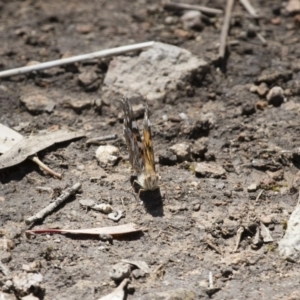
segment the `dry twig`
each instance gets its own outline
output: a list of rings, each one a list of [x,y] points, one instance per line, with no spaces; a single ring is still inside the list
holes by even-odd
[[[52,193],[53,191],[54,190],[50,187],[36,186],[36,190],[40,192],[45,192]]]
[[[211,270],[209,273],[209,289],[213,289],[214,288],[213,281],[213,276]]]
[[[35,223],[37,221],[41,220],[46,216],[52,212],[56,208],[65,201],[72,195],[76,193],[81,187],[81,183],[77,183],[72,186],[73,187],[68,188],[61,193],[61,194],[56,200],[40,211],[33,216],[30,217],[25,220],[25,223],[28,225]]]
[[[260,40],[264,47],[265,46],[267,45],[267,40],[263,37],[261,33],[257,32],[256,31],[256,35],[259,40]]]
[[[243,231],[244,233],[244,228],[242,225],[237,231],[237,235],[236,244],[234,249],[233,252],[236,252],[239,246],[241,239]]]
[[[261,196],[264,190],[261,190],[257,196],[255,200],[255,202],[257,202]]]
[[[221,32],[220,42],[219,55],[219,59],[221,59],[223,60],[225,55],[227,38],[229,29],[231,14],[234,2],[234,0],[227,0],[226,10],[223,24]]]
[[[154,42],[150,40],[150,42],[141,43],[137,44],[123,46],[99,51],[67,58],[51,61],[23,67],[13,69],[0,72],[0,78],[23,74],[28,73],[33,71],[37,71],[47,69],[53,67],[60,66],[82,61],[89,60],[97,58],[102,58],[110,56],[122,54],[133,51],[144,49],[153,46]]]
[[[58,173],[51,169],[46,165],[35,155],[36,156],[29,157],[29,159],[36,163],[40,168],[46,172],[54,177],[59,178],[57,179],[62,179],[62,174]]]
[[[116,134],[110,134],[112,135],[100,136],[102,137],[91,138],[86,141],[86,144],[100,144],[98,143],[102,142],[110,140],[117,139],[118,137],[118,135]]]
[[[200,11],[204,13],[213,14],[222,14],[223,12],[222,10],[218,9],[211,8],[203,6],[179,3],[168,2],[164,4],[164,8],[174,10],[196,10]]]
[[[221,250],[220,251],[219,247],[212,243],[212,241],[208,238],[206,238],[205,242],[213,249],[219,254],[222,256],[223,256],[223,254]]]
[[[250,0],[239,0],[240,2],[252,17],[256,19],[260,17],[259,16],[255,9],[254,8],[249,1]]]

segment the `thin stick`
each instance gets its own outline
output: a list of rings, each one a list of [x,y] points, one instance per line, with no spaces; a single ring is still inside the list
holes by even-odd
[[[208,239],[210,238],[206,238],[205,242],[213,249],[219,254],[222,256],[223,256],[223,254],[221,250],[215,245],[212,243],[213,242]]]
[[[118,138],[118,135],[116,134],[110,134],[112,135],[100,136],[102,137],[91,138],[86,141],[86,144],[98,144],[100,142],[111,140]]]
[[[231,15],[232,10],[234,2],[234,0],[227,0],[226,10],[224,20],[224,22],[222,27],[220,40],[219,57],[220,59],[224,59],[226,49],[226,45],[229,28]]]
[[[102,58],[110,56],[115,55],[123,54],[132,51],[139,50],[150,47],[154,45],[154,41],[130,45],[113,48],[90,53],[71,57],[52,61],[42,63],[34,65],[17,68],[0,72],[0,78],[1,78],[28,73],[34,71],[42,70],[56,66],[60,66],[73,63],[92,59],[97,58]]]
[[[252,17],[257,19],[258,17],[259,19],[259,16],[255,9],[251,4],[249,1],[250,0],[239,0],[240,2]]]
[[[266,40],[262,35],[261,33],[257,32],[256,31],[256,35],[263,45],[264,46],[268,45],[267,44],[267,41]]]
[[[57,179],[62,179],[62,175],[58,173],[57,173],[51,169],[47,166],[41,161],[39,159],[37,156],[34,156],[29,158],[34,162],[39,165],[40,168],[54,177],[59,178]]]
[[[68,188],[62,192],[60,196],[53,202],[49,205],[43,209],[41,210],[33,216],[30,217],[25,220],[25,223],[28,225],[35,223],[37,221],[41,220],[46,216],[52,212],[56,208],[66,200],[72,195],[76,193],[81,187],[81,183],[76,183],[70,188]]]
[[[204,13],[213,14],[222,14],[223,12],[222,10],[216,9],[211,8],[203,6],[179,3],[168,2],[164,4],[164,8],[174,10],[196,10],[200,11]]]
[[[214,288],[213,281],[213,276],[211,270],[209,273],[209,288],[212,289]]]
[[[244,228],[242,225],[237,231],[237,235],[236,244],[234,249],[233,252],[236,252],[239,246],[241,239],[243,231],[244,233]]]
[[[48,192],[50,193],[53,192],[53,189],[50,187],[37,186],[36,189],[36,190],[40,192],[45,192],[43,191]]]
[[[255,200],[255,202],[257,202],[262,194],[264,190],[261,190],[257,196]]]

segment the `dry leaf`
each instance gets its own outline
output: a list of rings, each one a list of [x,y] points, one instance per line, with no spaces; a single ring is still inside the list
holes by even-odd
[[[6,134],[3,136],[1,131],[3,128],[3,124],[0,129],[1,135],[0,142],[3,142],[1,148],[5,150],[3,155],[0,158],[0,170],[9,167],[16,165],[22,162],[31,156],[55,144],[77,138],[85,136],[85,133],[81,132],[72,132],[64,130],[61,130],[40,135],[32,136],[25,138],[20,139],[19,134],[15,132],[12,134],[13,130],[6,128]],[[19,139],[18,142],[14,143],[16,139]],[[13,145],[9,148],[8,147],[9,145]]]
[[[130,282],[128,278],[125,278],[121,283],[113,292],[105,296],[98,299],[99,300],[123,300],[125,297],[125,291],[124,291],[128,284]]]
[[[137,225],[133,223],[127,223],[129,224],[125,224],[116,226],[108,227],[104,227],[85,229],[79,229],[75,230],[69,229],[42,229],[30,230],[26,231],[26,233],[33,234],[64,234],[68,233],[75,234],[99,235],[102,234],[114,236],[122,235],[132,233],[138,232],[142,231],[142,229],[137,227]]]
[[[23,136],[17,132],[7,127],[0,123],[0,153],[4,153],[8,150],[14,145],[23,139]]]

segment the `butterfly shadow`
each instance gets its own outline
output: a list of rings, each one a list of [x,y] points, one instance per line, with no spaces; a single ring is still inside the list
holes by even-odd
[[[145,191],[140,188],[140,186],[133,181],[137,178],[136,176],[132,176],[130,179],[132,185],[134,190],[137,195],[137,201],[141,200],[144,206],[146,211],[154,217],[161,217],[164,215],[163,208],[163,198],[162,196],[159,188],[153,191],[149,190]],[[139,198],[138,200],[138,196],[139,194]]]

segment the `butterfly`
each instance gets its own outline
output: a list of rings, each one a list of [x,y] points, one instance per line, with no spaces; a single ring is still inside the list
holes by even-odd
[[[129,153],[129,158],[132,168],[137,172],[137,178],[134,182],[138,184],[142,188],[139,190],[138,197],[141,191],[154,190],[159,189],[159,181],[160,177],[155,169],[154,154],[152,138],[151,131],[151,124],[149,118],[149,110],[147,102],[144,114],[143,127],[143,140],[141,137],[133,112],[132,107],[127,97],[123,97],[122,102],[123,109],[124,115],[124,122],[123,127],[124,135],[128,149]]]

